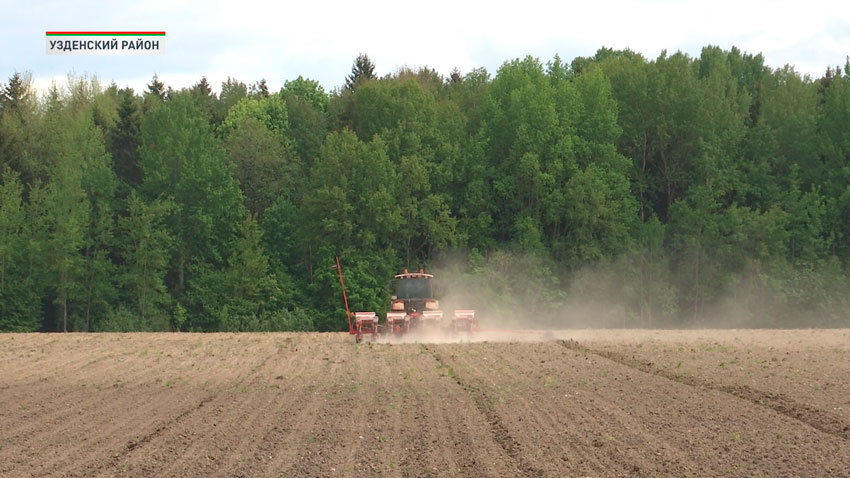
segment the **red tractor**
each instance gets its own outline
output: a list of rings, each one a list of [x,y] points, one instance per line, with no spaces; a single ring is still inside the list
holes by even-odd
[[[387,319],[384,332],[391,337],[397,337],[412,332],[416,334],[456,333],[463,332],[470,333],[478,327],[475,318],[475,311],[470,309],[456,309],[447,324],[438,300],[434,296],[431,285],[434,275],[425,273],[421,268],[418,272],[409,272],[405,270],[400,274],[395,275],[396,285],[396,293],[392,297],[390,309],[387,313]]]
[[[412,330],[437,332],[442,330],[443,313],[439,308],[439,301],[433,297],[431,286],[433,275],[424,273],[421,268],[418,272],[410,273],[405,269],[403,273],[394,276],[396,280],[396,294],[392,296],[390,309],[387,313],[387,334],[395,336],[402,335]]]
[[[458,333],[464,332],[471,334],[477,327],[474,309],[455,309],[449,323],[445,325],[443,312],[440,308],[439,302],[433,295],[431,284],[434,275],[425,273],[422,268],[417,272],[409,272],[405,269],[403,273],[395,275],[396,285],[396,293],[392,297],[390,309],[386,314],[386,323],[380,324],[376,312],[357,312],[350,314],[340,266],[338,258],[335,268],[339,271],[339,276],[349,323],[349,333],[355,335],[355,339],[358,344],[367,336],[374,342],[381,334],[390,337],[400,337],[412,332],[417,334]],[[354,324],[350,321],[354,317]]]

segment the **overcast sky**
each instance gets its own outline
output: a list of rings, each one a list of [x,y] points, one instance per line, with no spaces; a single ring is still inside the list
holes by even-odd
[[[850,52],[850,7],[846,2],[815,0],[806,1],[728,0],[698,1],[647,0],[559,1],[522,0],[509,2],[491,1],[436,0],[420,2],[361,0],[314,2],[272,2],[199,0],[150,0],[131,5],[118,1],[91,0],[77,5],[66,0],[0,0],[0,83],[17,71],[30,71],[40,87],[63,80],[69,72],[95,74],[105,83],[113,81],[141,90],[155,72],[164,83],[175,88],[192,85],[205,75],[215,88],[229,75],[249,84],[265,77],[273,91],[299,75],[318,80],[327,90],[342,85],[358,52],[365,52],[374,60],[379,75],[391,73],[401,66],[428,66],[447,76],[455,66],[465,73],[478,66],[494,73],[504,61],[531,54],[546,63],[557,53],[566,61],[594,54],[599,47],[630,48],[654,59],[664,49],[698,56],[701,48],[709,44],[728,49],[734,45],[749,53],[762,53],[771,68],[792,64],[798,71],[818,78],[828,66],[843,65]],[[166,51],[163,56],[139,57],[46,56],[45,30],[166,30]]]

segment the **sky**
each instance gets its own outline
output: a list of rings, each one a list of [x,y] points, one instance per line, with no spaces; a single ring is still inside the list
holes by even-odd
[[[762,53],[768,66],[775,69],[790,63],[798,72],[820,78],[827,66],[844,65],[850,50],[850,8],[844,2],[819,0],[801,1],[736,0],[692,1],[652,0],[543,1],[539,0],[501,1],[434,0],[423,2],[368,0],[353,1],[291,2],[160,0],[129,2],[93,0],[77,3],[65,0],[0,0],[0,82],[5,82],[15,72],[30,72],[38,89],[45,89],[56,80],[61,86],[68,74],[97,76],[104,84],[112,82],[142,91],[155,72],[165,84],[177,89],[190,86],[205,75],[215,90],[229,76],[249,84],[264,77],[273,92],[298,75],[317,80],[328,91],[343,84],[358,53],[366,53],[374,61],[379,76],[395,72],[399,67],[431,67],[446,77],[455,67],[464,73],[481,66],[494,74],[503,62],[531,55],[546,63],[557,54],[565,61],[594,54],[599,47],[630,48],[653,60],[664,50],[698,56],[703,46],[714,45],[727,49],[735,46],[751,54]],[[48,56],[45,51],[45,32],[61,30],[101,31],[110,30],[166,30],[166,52],[160,56]]]

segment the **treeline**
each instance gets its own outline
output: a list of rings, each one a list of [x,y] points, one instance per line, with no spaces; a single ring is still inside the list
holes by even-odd
[[[263,79],[251,85],[229,78],[216,95],[204,77],[191,88],[173,90],[154,77],[143,93],[79,76],[39,97],[24,74],[12,75],[0,94],[0,331],[199,330],[338,330],[345,324],[333,257],[342,257],[350,301],[356,309],[386,310],[389,278],[401,268],[442,264],[457,286],[478,291],[478,300],[518,307],[563,327],[564,310],[587,310],[582,325],[670,326],[711,325],[716,317],[734,316],[740,326],[850,326],[850,63],[814,80],[787,67],[771,71],[760,56],[706,46],[698,59],[679,53],[649,60],[634,52],[602,49],[594,57],[544,63],[532,57],[507,62],[492,76],[482,68],[444,78],[431,69],[403,70],[379,79],[368,56],[358,56],[344,87],[328,93],[315,81],[298,77],[271,93]]]

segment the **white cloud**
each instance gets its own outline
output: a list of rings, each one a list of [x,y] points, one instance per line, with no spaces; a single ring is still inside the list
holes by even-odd
[[[841,63],[850,50],[850,9],[836,2],[817,0],[802,3],[788,0],[646,1],[551,2],[540,0],[526,0],[521,2],[436,0],[429,2],[374,1],[280,2],[153,0],[130,6],[99,0],[85,7],[64,2],[17,3],[0,25],[6,33],[0,34],[4,54],[0,61],[0,75],[8,76],[15,70],[31,70],[40,83],[55,76],[63,76],[70,68],[97,73],[103,79],[142,88],[155,71],[173,88],[192,85],[204,74],[215,87],[229,75],[249,83],[265,77],[276,90],[285,80],[301,75],[317,79],[328,89],[342,84],[357,53],[366,52],[376,63],[379,74],[393,73],[399,66],[429,66],[446,75],[456,66],[464,72],[482,65],[492,72],[504,61],[530,54],[546,62],[557,52],[566,62],[579,55],[592,55],[599,47],[630,48],[654,59],[663,49],[698,55],[701,47],[710,44],[727,49],[734,45],[751,53],[763,53],[769,66],[796,65],[798,71],[818,77],[828,65]],[[67,61],[43,55],[43,31],[55,28],[94,29],[165,29],[168,33],[165,57],[122,59],[73,57]],[[23,43],[24,48],[12,48],[12,42]]]

